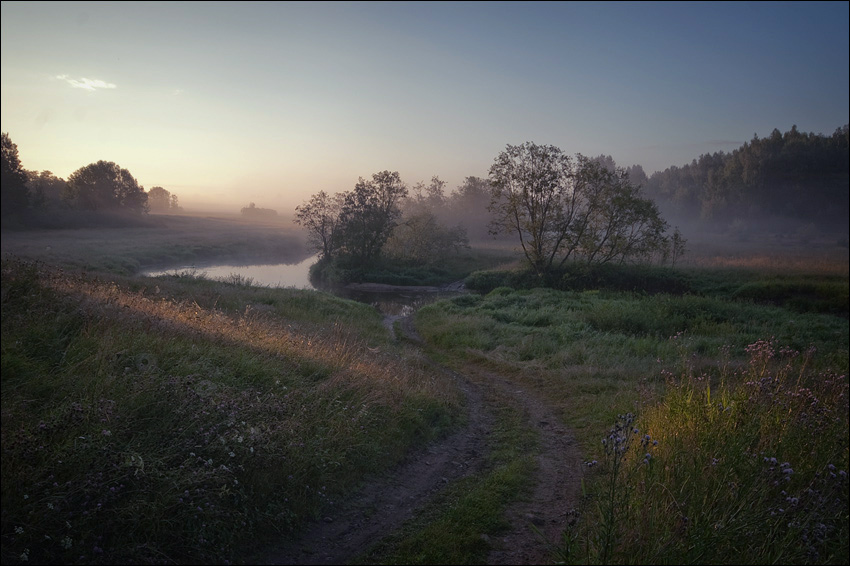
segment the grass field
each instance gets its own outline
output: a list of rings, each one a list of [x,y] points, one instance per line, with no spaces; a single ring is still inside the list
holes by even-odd
[[[167,218],[158,226],[109,231],[3,233],[2,279],[2,563],[238,563],[256,541],[287,536],[377,472],[398,462],[409,450],[454,431],[465,419],[460,394],[440,373],[427,369],[417,348],[394,342],[372,307],[319,292],[251,287],[243,281],[210,281],[193,277],[146,278],[135,275],[140,266],[243,253],[279,260],[285,253],[307,252],[291,228],[246,226],[228,220]],[[551,560],[568,563],[760,563],[845,564],[848,558],[848,284],[846,248],[799,254],[695,254],[679,270],[596,273],[573,288],[545,288],[523,283],[528,277],[503,272],[477,273],[469,282],[487,280],[493,288],[424,306],[414,320],[431,356],[456,369],[482,367],[542,394],[578,437],[587,464],[581,516]],[[493,500],[481,518],[481,498],[462,496],[515,490],[528,436],[509,409],[504,412],[495,441],[499,463],[430,510],[414,530],[404,531],[379,553],[391,563],[416,563],[423,534],[442,545],[427,557],[429,564],[459,560],[445,549],[466,547],[445,516],[476,517],[475,529],[497,537],[500,512],[511,498]],[[623,286],[649,280],[686,291],[648,293]],[[465,563],[481,563],[486,547],[477,536]]]

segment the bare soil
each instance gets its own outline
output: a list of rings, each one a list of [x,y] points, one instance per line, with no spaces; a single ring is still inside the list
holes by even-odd
[[[553,563],[552,547],[558,544],[569,523],[574,520],[580,492],[581,472],[581,456],[573,436],[560,422],[553,409],[532,392],[515,386],[507,379],[491,373],[462,375],[428,360],[440,371],[450,372],[465,395],[468,424],[463,430],[410,456],[400,467],[364,486],[352,499],[307,527],[296,542],[266,553],[258,562],[265,564],[347,564],[357,559],[371,547],[415,515],[433,497],[452,482],[482,470],[488,451],[488,435],[493,426],[495,408],[483,393],[482,387],[497,388],[517,401],[526,415],[528,424],[540,432],[541,442],[535,486],[531,497],[514,505],[506,513],[511,529],[497,539],[488,539],[493,548],[486,562],[493,565]],[[412,325],[411,316],[396,319],[405,338],[414,343],[423,343]]]

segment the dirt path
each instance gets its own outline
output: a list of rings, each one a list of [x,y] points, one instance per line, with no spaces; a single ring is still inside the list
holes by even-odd
[[[299,540],[285,549],[268,554],[262,564],[345,564],[355,559],[383,537],[414,516],[434,495],[451,482],[482,469],[488,449],[487,437],[493,422],[492,408],[487,405],[481,389],[483,384],[511,394],[520,404],[528,418],[528,424],[540,431],[542,448],[538,460],[539,468],[533,493],[529,500],[520,502],[508,510],[509,532],[491,542],[493,548],[487,564],[551,564],[550,544],[557,544],[572,517],[580,495],[581,457],[576,444],[567,430],[560,425],[556,415],[534,394],[516,387],[499,376],[482,373],[464,377],[431,361],[440,371],[449,372],[465,395],[469,422],[466,427],[443,441],[410,456],[400,467],[370,483],[334,513],[308,526]],[[414,343],[422,343],[409,316],[398,319],[399,327],[406,338]]]

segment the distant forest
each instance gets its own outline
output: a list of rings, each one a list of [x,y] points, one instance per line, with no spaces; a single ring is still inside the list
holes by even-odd
[[[696,228],[743,237],[758,231],[798,237],[831,237],[842,234],[846,243],[848,232],[848,212],[850,204],[850,131],[845,124],[830,136],[799,132],[796,126],[784,134],[775,128],[770,136],[762,139],[757,136],[730,153],[719,152],[703,155],[682,167],[672,167],[654,174],[643,182],[645,195],[655,200],[669,222],[681,225],[686,235]]]
[[[626,168],[632,182],[642,186],[643,195],[656,202],[666,221],[679,228],[687,238],[728,237],[744,240],[760,235],[798,240],[829,239],[847,246],[850,202],[850,128],[845,124],[830,136],[799,132],[796,126],[784,134],[775,128],[770,136],[762,139],[757,136],[730,153],[705,154],[681,167],[673,166],[647,177],[640,164]],[[93,207],[75,197],[87,194],[81,184],[90,169],[109,166],[104,174],[109,182],[99,183],[111,196],[140,193],[138,203],[142,212],[182,211],[176,196],[158,186],[145,193],[128,172],[114,164],[101,162],[82,168],[66,180],[57,177],[49,171],[26,171],[21,166],[17,147],[4,132],[2,147],[2,186],[4,227],[40,224],[64,210],[68,212]],[[468,177],[447,200],[442,190],[445,183],[435,177],[427,188],[423,182],[413,187],[413,205],[429,198],[442,206],[433,207],[442,220],[464,225],[472,238],[486,237],[490,188],[488,178]],[[241,212],[250,217],[276,212],[251,206]],[[616,165],[610,156],[602,155],[594,159],[614,170]],[[116,207],[127,203],[115,201]]]

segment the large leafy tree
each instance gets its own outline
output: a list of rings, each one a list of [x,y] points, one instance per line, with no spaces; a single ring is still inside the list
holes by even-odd
[[[401,217],[400,201],[407,196],[408,190],[397,172],[383,171],[373,175],[371,180],[366,180],[361,177],[353,190],[331,196],[322,191],[312,196],[310,200],[296,208],[295,222],[308,229],[308,242],[327,259],[337,256],[343,256],[362,264],[377,258]]]
[[[162,187],[158,186],[151,188],[148,192],[148,201],[150,212],[163,212],[171,209],[172,201],[172,196],[170,192]]]
[[[345,194],[340,216],[342,228],[342,247],[349,256],[363,263],[371,261],[379,256],[382,248],[394,229],[401,214],[399,203],[401,199],[407,196],[408,190],[397,172],[385,171],[373,174],[371,181],[360,178],[353,191]]]
[[[662,217],[655,203],[641,196],[639,187],[631,183],[627,170],[578,155],[575,174],[574,191],[583,197],[576,215],[577,222],[566,243],[566,253],[562,254],[561,264],[573,253],[589,263],[606,263],[613,260],[624,261],[628,259],[647,259],[657,253],[665,256],[669,242],[665,232],[669,227]]]
[[[31,199],[31,203],[34,208],[40,208],[44,209],[59,208],[62,204],[62,196],[65,192],[67,184],[65,180],[55,175],[50,170],[44,170],[40,172],[34,171],[26,171]]]
[[[626,171],[616,167],[610,159],[591,159],[579,154],[572,158],[555,146],[527,143],[516,146],[509,145],[498,155],[490,169],[491,201],[489,209],[493,215],[491,226],[493,233],[515,233],[530,265],[538,274],[542,274],[572,258],[591,264],[646,258],[655,254],[665,255],[670,242],[665,233],[668,227],[654,203],[641,195],[639,187],[632,184]]]
[[[119,210],[143,213],[149,210],[148,195],[127,169],[123,169],[114,162],[99,161],[79,169],[69,176],[65,198],[73,207],[86,210],[111,211]]]
[[[331,259],[339,242],[340,226],[340,216],[345,196],[340,192],[332,196],[321,190],[308,201],[296,208],[295,222],[308,230],[308,244],[319,252],[323,258]]]
[[[4,217],[22,211],[28,207],[30,198],[29,190],[27,186],[27,175],[20,162],[17,146],[11,140],[10,136],[4,132],[0,141],[2,148],[2,165],[0,165],[0,193],[2,197],[0,212]]]
[[[490,169],[491,201],[489,209],[493,216],[491,227],[494,234],[506,232],[515,234],[531,267],[540,274],[547,271],[561,250],[572,229],[579,195],[573,188],[573,164],[571,158],[555,146],[527,143],[517,146],[509,145],[496,158]]]

